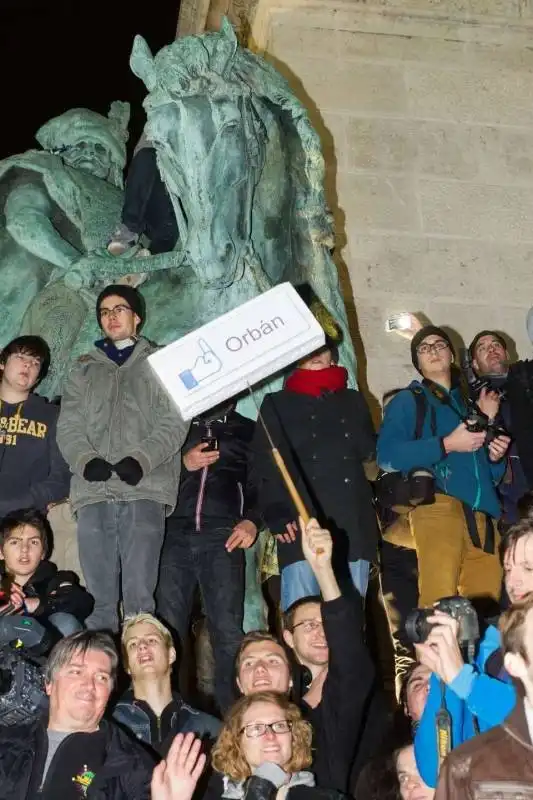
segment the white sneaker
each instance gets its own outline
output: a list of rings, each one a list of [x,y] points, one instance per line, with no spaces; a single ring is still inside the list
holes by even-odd
[[[107,246],[107,251],[111,254],[115,256],[121,255],[136,245],[139,239],[139,235],[132,232],[123,224],[120,224],[114,232]]]

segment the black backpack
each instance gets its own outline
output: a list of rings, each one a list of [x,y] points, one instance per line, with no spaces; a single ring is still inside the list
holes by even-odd
[[[391,511],[397,514],[405,514],[418,506],[434,502],[434,477],[424,468],[414,468],[406,475],[399,471],[391,472],[380,471],[376,480],[374,488],[379,517],[386,526],[392,520],[386,520]],[[406,390],[411,392],[415,401],[415,425],[413,439],[416,440],[421,438],[428,407],[428,403],[423,389],[418,387],[410,387]],[[432,435],[436,435],[436,408],[431,404],[430,409],[430,423]]]

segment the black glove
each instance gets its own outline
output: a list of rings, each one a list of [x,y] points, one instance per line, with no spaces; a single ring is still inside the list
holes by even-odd
[[[131,457],[125,457],[114,465],[114,469],[120,479],[131,486],[135,486],[139,483],[143,476],[143,471],[141,466],[135,458]]]
[[[87,463],[82,476],[89,482],[106,481],[112,476],[112,466],[104,458],[96,457]]]

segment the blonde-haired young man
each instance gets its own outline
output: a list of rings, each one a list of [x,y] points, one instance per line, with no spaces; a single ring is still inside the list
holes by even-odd
[[[220,721],[210,715],[195,709],[186,704],[178,693],[172,690],[171,681],[172,666],[177,659],[170,632],[159,620],[147,612],[126,618],[122,629],[121,642],[125,669],[131,677],[131,687],[122,695],[113,712],[114,720],[130,731],[137,738],[164,757],[176,734],[192,732],[198,737],[213,741],[219,733]]]

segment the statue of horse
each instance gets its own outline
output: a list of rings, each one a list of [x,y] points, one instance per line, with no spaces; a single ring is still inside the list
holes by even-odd
[[[332,218],[326,207],[324,195],[324,165],[319,139],[302,104],[296,98],[285,79],[262,58],[239,46],[231,26],[225,19],[220,31],[177,39],[153,56],[143,38],[136,36],[130,60],[133,72],[143,79],[148,91],[144,104],[147,116],[146,135],[156,151],[158,167],[172,202],[180,233],[175,252],[144,258],[111,256],[101,249],[90,252],[71,265],[62,279],[69,289],[93,298],[104,284],[130,273],[143,273],[147,276],[141,290],[148,310],[144,334],[161,344],[167,344],[282,281],[307,284],[337,320],[344,334],[340,357],[355,382],[355,360],[337,274],[331,255],[333,240]],[[88,308],[85,322],[75,333],[71,346],[73,357],[91,347],[97,333],[94,308]],[[249,398],[240,403],[240,411],[255,418],[256,410]],[[280,386],[279,376],[263,385],[259,394]]]

